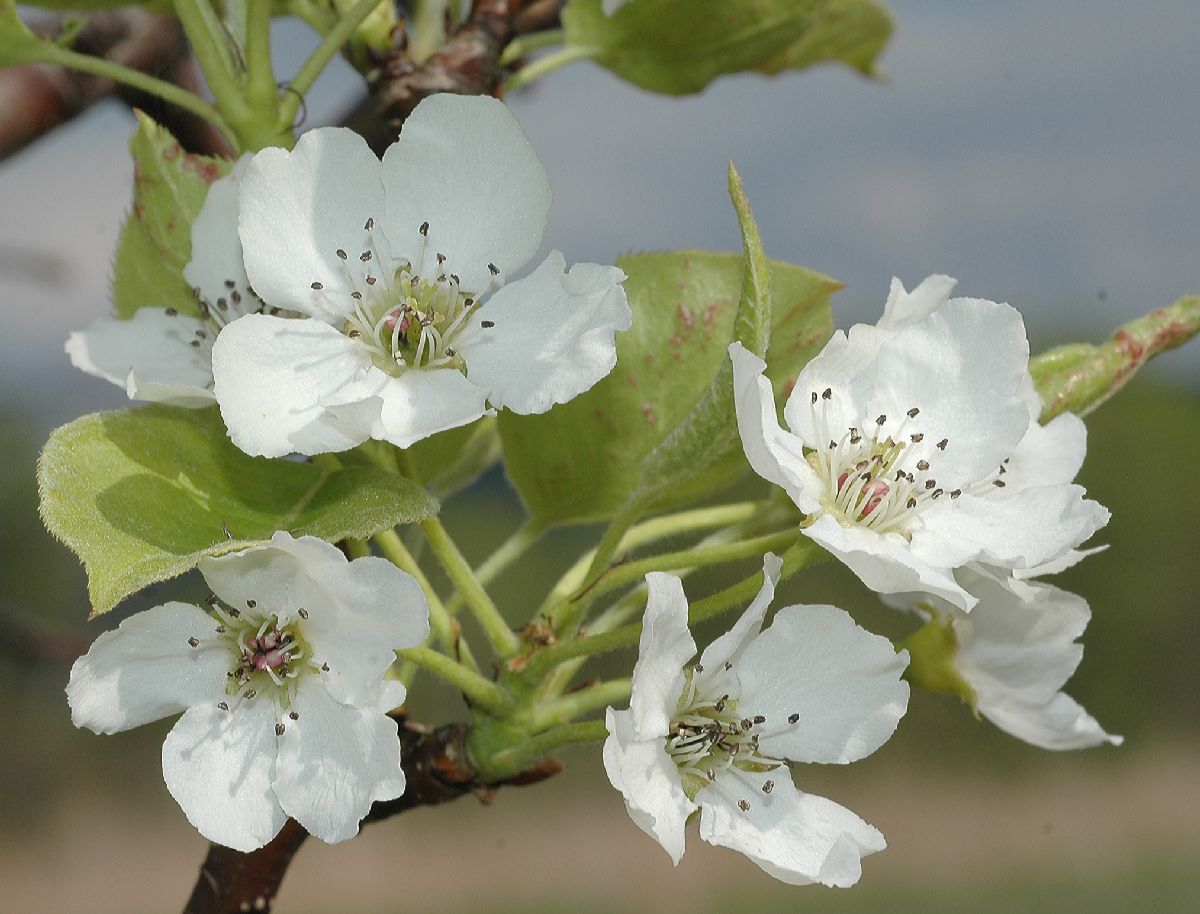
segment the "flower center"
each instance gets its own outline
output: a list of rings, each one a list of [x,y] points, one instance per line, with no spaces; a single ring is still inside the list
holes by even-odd
[[[422,276],[415,265],[402,260],[391,269],[384,266],[373,217],[363,227],[368,241],[355,258],[340,248],[335,251],[350,290],[351,309],[345,316],[341,331],[370,348],[375,366],[396,377],[408,368],[464,368],[464,361],[452,343],[480,306],[480,297],[501,286],[498,267],[488,264],[492,280],[479,296],[462,290],[459,276],[452,271],[444,254],[436,253],[436,273]],[[424,243],[430,227],[427,221],[418,230],[423,242],[419,262],[424,260]],[[322,281],[311,282],[313,291],[329,296]],[[493,326],[489,320],[480,322],[484,329]]]
[[[731,664],[727,663],[714,673],[707,674],[699,664],[688,672],[684,688],[667,738],[666,749],[679,770],[685,793],[694,800],[699,791],[716,780],[721,773],[730,769],[759,772],[769,771],[786,764],[783,760],[763,754],[758,743],[762,736],[779,730],[762,715],[739,714],[737,692],[739,687]],[[786,724],[791,727],[799,721],[799,714],[792,714]],[[762,787],[768,793],[774,783],[768,780]]]
[[[204,638],[190,636],[187,643],[193,648],[220,646],[228,648],[233,664],[227,673],[226,692],[230,699],[217,704],[222,711],[234,711],[244,703],[266,698],[275,702],[279,721],[276,725],[276,733],[281,736],[286,728],[282,718],[284,714],[293,721],[299,718],[298,712],[290,709],[301,679],[305,676],[329,672],[329,666],[315,658],[310,644],[304,634],[304,624],[310,616],[306,609],[298,609],[299,618],[284,622],[278,613],[266,611],[254,600],[246,600],[246,609],[223,605],[214,594],[207,599],[210,615],[216,624],[213,635]]]

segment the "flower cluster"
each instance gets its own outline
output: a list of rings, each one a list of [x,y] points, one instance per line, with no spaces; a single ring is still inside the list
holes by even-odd
[[[340,550],[324,541],[277,532],[268,545],[201,561],[199,569],[214,594],[204,608],[173,601],[132,616],[104,635],[72,667],[67,693],[75,725],[108,735],[183,712],[163,745],[163,771],[167,787],[194,826],[209,839],[246,852],[266,844],[291,816],[324,841],[335,842],[352,838],[372,802],[401,796],[405,787],[396,722],[386,714],[405,700],[404,685],[385,677],[397,650],[421,644],[429,634],[427,603],[416,581],[384,559],[368,557],[348,562]]]

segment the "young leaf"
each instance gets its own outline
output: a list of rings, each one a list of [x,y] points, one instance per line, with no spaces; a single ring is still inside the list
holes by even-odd
[[[1183,297],[1172,305],[1152,312],[1119,328],[1110,339],[1098,346],[1076,343],[1058,347],[1031,359],[1030,370],[1043,405],[1040,419],[1044,422],[1067,410],[1083,415],[1093,410],[1115,393],[1151,358],[1162,352],[1181,345],[1200,332],[1200,295]]]
[[[570,0],[561,14],[567,50],[586,56],[635,85],[657,92],[683,94],[698,92],[721,74],[755,70],[770,73],[803,67],[822,61],[843,61],[861,70],[872,72],[875,59],[891,32],[891,19],[873,0],[756,0],[750,3],[727,0],[629,0],[608,17],[603,13],[602,0]]]
[[[203,204],[209,184],[229,171],[230,161],[186,153],[170,133],[139,111],[137,129],[129,143],[135,166],[134,205],[123,226],[113,268],[113,300],[118,316],[128,317],[141,307],[174,307],[182,313],[198,314],[195,298],[181,275],[191,253],[191,226]]]
[[[542,415],[522,417],[505,411],[497,417],[509,475],[533,516],[544,522],[569,522],[606,519],[614,514],[640,482],[642,462],[690,412],[728,359],[727,346],[733,337],[734,317],[743,283],[743,257],[739,254],[682,251],[628,255],[617,262],[630,278],[624,283],[634,316],[631,329],[617,336],[618,362],[613,371],[588,392]],[[834,330],[828,297],[841,286],[831,278],[794,265],[766,260],[773,303],[771,345],[767,352],[768,373],[782,399],[801,367],[823,346]],[[741,463],[731,460],[729,481],[741,474]],[[689,493],[680,491],[665,501],[681,501]]]
[[[248,457],[230,443],[216,409],[197,410],[154,406],[87,415],[53,432],[37,464],[42,517],[48,529],[78,555],[87,570],[94,616],[106,612],[126,596],[151,583],[171,578],[195,566],[200,559],[264,542],[278,529],[334,541],[345,537],[364,538],[393,525],[418,521],[437,513],[437,503],[417,485],[383,470],[359,466],[331,469],[313,464]]]

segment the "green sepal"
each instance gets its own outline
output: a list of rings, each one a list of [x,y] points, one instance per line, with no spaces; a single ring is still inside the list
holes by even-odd
[[[616,262],[628,275],[625,287],[633,314],[632,329],[617,335],[617,364],[612,372],[584,394],[539,416],[520,416],[502,411],[498,422],[508,475],[535,519],[547,523],[603,520],[613,516],[640,482],[643,462],[691,412],[729,358],[727,352],[742,286],[744,258],[740,254],[696,251],[631,254]],[[766,260],[773,301],[771,339],[766,359],[777,398],[784,399],[799,370],[818,352],[834,331],[829,298],[841,285],[829,277],[798,266]],[[711,468],[714,475],[683,489],[661,493],[660,506],[680,502],[698,493],[699,484],[717,487],[743,476],[745,459],[735,453],[728,462]]]
[[[87,571],[93,616],[107,612],[122,599],[149,584],[170,578],[193,568],[202,558],[262,544],[277,530],[335,541],[345,538],[364,538],[394,525],[419,521],[438,512],[437,502],[419,486],[384,470],[360,465],[340,468],[246,456],[230,442],[216,408],[193,410],[159,405],[87,415],[52,433],[39,460],[37,474],[42,518],[48,529],[79,556]]]
[[[1081,343],[1073,343],[1054,348],[1031,359],[1029,369],[1043,406],[1040,418],[1044,422],[1067,410],[1082,416],[1093,410],[1114,394],[1152,357],[1183,344],[1200,332],[1200,296],[1191,295],[1122,326],[1105,342],[1097,346]]]
[[[135,167],[134,202],[122,228],[113,267],[112,296],[117,316],[128,317],[142,307],[172,307],[184,314],[199,315],[196,299],[181,274],[191,255],[191,227],[202,206],[210,184],[227,173],[232,164],[229,160],[186,153],[170,133],[142,112],[137,112],[138,126],[129,144]]]
[[[561,13],[566,51],[585,56],[641,88],[669,94],[697,93],[722,74],[756,70],[767,73],[802,68],[822,61],[842,61],[865,72],[874,72],[874,61],[890,35],[892,23],[886,11],[871,0],[756,0],[747,3],[728,0],[630,0],[608,17],[603,13],[602,0],[570,0]]]
[[[912,684],[931,692],[959,696],[977,716],[977,699],[974,691],[961,676],[957,666],[958,641],[951,618],[934,613],[928,622],[902,642],[899,647],[909,651],[910,663],[904,675]]]

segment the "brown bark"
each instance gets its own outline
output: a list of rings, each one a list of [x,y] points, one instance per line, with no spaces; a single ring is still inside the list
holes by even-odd
[[[188,151],[228,155],[229,149],[221,135],[204,120],[153,97],[101,77],[76,72],[57,65],[32,63],[0,70],[0,159],[6,158],[114,93],[130,104],[145,109],[176,136]],[[199,82],[182,29],[175,17],[153,14],[135,7],[94,14],[75,39],[73,47],[78,52],[104,58],[195,90]],[[47,20],[34,27],[42,35],[58,31],[58,20]]]
[[[550,759],[502,783],[492,784],[481,782],[468,761],[465,745],[468,728],[461,723],[430,729],[406,720],[400,720],[401,755],[407,783],[405,794],[394,800],[376,804],[363,822],[378,821],[420,806],[438,805],[471,793],[485,800],[500,786],[532,784],[556,774],[562,766]],[[309,834],[295,820],[289,820],[276,838],[259,850],[245,854],[215,844],[211,845],[192,893],[183,914],[233,914],[270,911],[282,880],[294,856]]]

